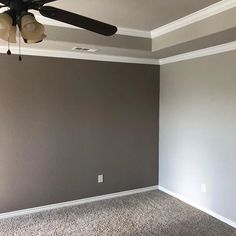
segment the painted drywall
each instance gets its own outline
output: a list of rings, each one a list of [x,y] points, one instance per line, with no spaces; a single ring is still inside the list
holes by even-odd
[[[231,29],[235,28],[236,26],[235,18],[236,8],[231,9],[223,12],[209,17],[205,19],[191,24],[181,28],[177,30],[172,31],[159,37],[154,38],[152,44],[152,51],[155,51],[170,48],[168,47],[173,47],[178,44],[182,44],[199,39]]]
[[[236,58],[236,52],[221,54],[161,66],[160,99],[160,150],[159,154],[160,166],[160,185],[165,188],[182,196],[216,213],[236,222],[236,207],[235,203],[236,195],[236,127],[235,123],[236,117],[236,68],[235,64]],[[201,191],[202,184],[206,184],[206,194]]]
[[[150,65],[142,65],[63,59],[24,56],[21,64],[16,57],[1,55],[0,60],[1,75],[0,80],[0,213],[66,201],[149,186],[156,185],[158,181],[158,105],[159,67]],[[100,174],[104,174],[104,184],[98,184],[96,178]]]

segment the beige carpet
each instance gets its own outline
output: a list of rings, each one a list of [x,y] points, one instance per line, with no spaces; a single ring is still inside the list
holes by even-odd
[[[236,235],[236,230],[233,228],[204,213],[160,191],[152,191],[139,194],[77,206],[19,217],[10,219],[0,220],[0,235],[3,236],[53,236],[58,235],[81,236],[97,236],[101,235],[112,236],[120,235],[129,236],[149,235],[168,236],[232,236]]]

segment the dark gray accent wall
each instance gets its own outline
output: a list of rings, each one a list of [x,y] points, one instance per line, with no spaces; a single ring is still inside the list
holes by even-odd
[[[9,57],[0,55],[0,68],[1,72],[0,81],[0,213],[88,197],[158,184],[158,108],[159,66],[62,59],[24,56],[22,63],[18,62],[16,57]],[[97,183],[97,174],[104,174],[105,181],[102,185]]]

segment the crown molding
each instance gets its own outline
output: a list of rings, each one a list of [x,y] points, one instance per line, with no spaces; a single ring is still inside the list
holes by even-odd
[[[134,37],[148,38],[151,39],[151,32],[149,31],[138,30],[134,29],[118,27],[118,30],[116,34],[121,35],[129,36]],[[36,19],[41,23],[45,25],[55,26],[58,27],[62,27],[67,28],[84,30],[84,29],[76,27],[72,25],[61,22],[51,19],[44,17],[36,12],[35,15]]]
[[[147,38],[151,39],[151,32],[149,31],[145,31],[133,29],[125,28],[118,27],[118,29],[117,34],[129,36],[136,37]]]
[[[232,42],[207,48],[190,52],[166,58],[160,59],[158,64],[163,65],[178,62],[193,59],[208,56],[218,54],[236,50],[236,41],[235,41],[233,42]]]
[[[170,57],[159,59],[143,58],[129,57],[115,56],[98,54],[88,53],[84,53],[72,51],[67,51],[53,50],[32,48],[21,47],[21,55],[38,56],[46,57],[63,58],[73,59],[88,60],[95,61],[114,62],[123,63],[140,64],[159,65],[163,65],[183,61],[213,55],[223,53],[236,50],[236,41],[228,43],[194,51]],[[12,46],[11,48],[12,54],[18,55],[19,50],[17,46]],[[6,46],[0,46],[1,53],[6,50]]]
[[[170,23],[158,28],[151,31],[151,37],[152,39],[168,33],[173,31],[184,27],[207,18],[225,11],[230,9],[236,7],[236,0],[223,0],[219,2],[218,2],[207,7],[203,9],[184,17]]]
[[[86,60],[96,61],[113,62],[127,63],[136,64],[142,64],[159,65],[159,60],[157,59],[143,58],[130,57],[116,56],[97,54],[89,53],[84,53],[72,51],[48,50],[50,49],[41,49],[30,47],[31,48],[22,47],[21,50],[21,55],[38,56],[48,57],[61,58],[75,59]],[[18,47],[16,46],[11,46],[11,50],[12,54],[14,54],[18,55],[19,51]],[[6,47],[4,46],[0,46],[0,50],[1,52],[6,51]]]

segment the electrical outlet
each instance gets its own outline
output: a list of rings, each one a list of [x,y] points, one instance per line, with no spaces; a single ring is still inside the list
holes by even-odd
[[[201,189],[203,193],[206,193],[206,184],[202,184],[202,185]]]
[[[104,182],[104,178],[103,175],[98,175],[98,183],[103,183]]]

